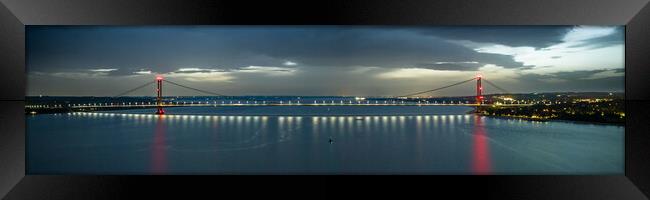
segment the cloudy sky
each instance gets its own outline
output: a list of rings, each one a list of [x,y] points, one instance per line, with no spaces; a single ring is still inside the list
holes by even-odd
[[[229,95],[341,95],[364,96],[400,95],[434,88],[466,80],[480,74],[486,79],[511,92],[588,91],[623,91],[624,75],[624,28],[618,26],[604,27],[582,26],[294,26],[33,26],[27,26],[27,53],[28,95],[76,95],[112,96],[153,80],[157,74],[181,84]],[[470,95],[475,91],[470,82],[425,96]],[[201,94],[167,84],[165,95],[197,95]],[[132,95],[154,95],[153,86],[132,93]],[[485,93],[500,92],[486,84]]]

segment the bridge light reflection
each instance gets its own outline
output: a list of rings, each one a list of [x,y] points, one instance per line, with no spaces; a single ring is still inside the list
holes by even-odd
[[[473,145],[473,157],[472,162],[473,160],[472,169],[475,174],[489,174],[491,171],[491,165],[489,149],[489,143],[488,139],[483,123],[483,117],[479,116],[475,116],[474,127],[473,140],[474,138]]]

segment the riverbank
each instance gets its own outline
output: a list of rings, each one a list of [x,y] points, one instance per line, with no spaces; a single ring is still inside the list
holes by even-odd
[[[481,107],[473,111],[484,116],[509,118],[536,121],[557,121],[596,124],[621,125],[625,124],[624,100],[617,99],[617,100],[594,102],[586,102],[582,101],[548,104],[535,104],[530,106],[518,107],[488,106]]]
[[[476,113],[472,112],[470,113],[476,114],[482,116],[495,118],[504,119],[517,119],[530,121],[545,122],[562,122],[569,123],[584,124],[605,125],[609,125],[624,126],[625,124],[626,123],[610,122],[605,122],[589,121],[571,120],[567,119],[547,118],[546,119],[540,118],[525,117],[515,116],[508,116],[492,115],[480,113]]]

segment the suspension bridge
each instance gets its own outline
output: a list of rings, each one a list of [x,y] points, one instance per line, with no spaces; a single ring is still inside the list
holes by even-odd
[[[493,106],[495,103],[489,103],[485,101],[483,91],[483,82],[498,90],[503,94],[509,94],[511,93],[479,75],[476,77],[440,87],[396,96],[382,100],[367,100],[364,98],[358,98],[354,100],[287,100],[274,101],[260,100],[219,100],[189,101],[167,100],[163,93],[163,83],[165,83],[211,96],[220,97],[234,97],[232,96],[193,87],[167,80],[161,76],[157,76],[154,80],[125,91],[113,96],[116,99],[155,84],[155,99],[144,101],[89,103],[82,103],[47,105],[28,105],[27,108],[55,108],[88,109],[156,108],[156,114],[165,114],[164,107],[188,107],[192,106],[203,107],[211,106],[215,107],[222,106],[473,106],[477,107],[484,106]],[[424,99],[420,100],[419,95],[430,93],[465,84],[475,81],[476,93],[471,101],[467,100],[463,101],[459,100],[453,101],[435,101]],[[528,106],[532,104],[523,102],[511,101],[509,102],[499,103],[498,106]]]

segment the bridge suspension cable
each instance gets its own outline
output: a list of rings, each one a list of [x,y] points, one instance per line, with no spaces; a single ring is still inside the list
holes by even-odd
[[[455,83],[445,86],[433,89],[402,95],[399,97],[406,97],[413,96],[425,93],[432,92],[444,89],[465,83],[478,79],[476,77],[474,78]],[[187,86],[172,81],[166,80],[162,80],[173,85],[196,91],[207,94],[218,96],[229,96],[222,94],[218,93],[199,89]],[[112,97],[120,97],[140,89],[152,84],[156,81],[151,81],[139,86],[116,95]],[[510,94],[510,92],[483,78],[482,80],[498,90],[506,94]]]
[[[117,95],[113,96],[113,98],[120,97],[135,91],[145,87],[154,83],[154,81],[150,81],[152,82],[149,82],[145,84],[139,86],[135,88],[128,90]]]
[[[165,82],[181,87],[192,90],[200,92],[207,94],[209,94],[217,96],[229,96],[227,95],[221,94],[213,92],[203,90],[194,88],[180,84],[167,80],[164,80]]]
[[[487,83],[493,87],[494,87],[498,90],[506,94],[510,94],[510,92],[504,89],[489,81],[485,79],[482,79],[483,81]]]
[[[406,95],[402,95],[399,97],[405,97],[417,95],[421,94],[435,91],[444,89],[458,85],[475,80],[478,78],[473,78],[468,80],[467,80],[456,83],[449,85],[433,89],[419,92],[407,94]]]

